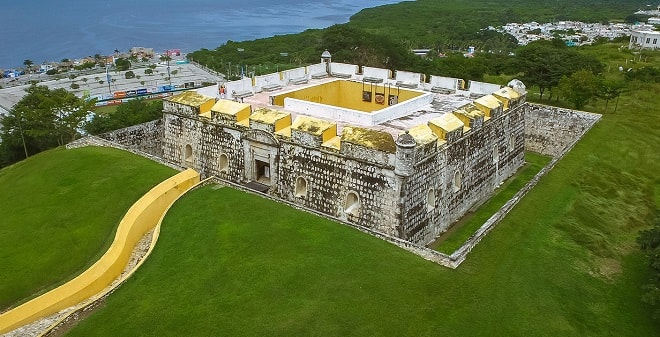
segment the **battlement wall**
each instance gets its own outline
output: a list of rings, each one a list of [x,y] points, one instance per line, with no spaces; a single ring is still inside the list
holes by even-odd
[[[527,108],[527,104],[519,104],[503,112],[498,118],[490,119],[474,129],[461,126],[447,134],[444,139],[434,133],[429,136],[428,131],[418,139],[426,143],[416,146],[413,155],[414,161],[412,173],[403,185],[402,221],[401,238],[420,244],[428,244],[447,229],[452,223],[459,219],[475,205],[486,200],[502,182],[515,173],[524,162],[524,113]]]

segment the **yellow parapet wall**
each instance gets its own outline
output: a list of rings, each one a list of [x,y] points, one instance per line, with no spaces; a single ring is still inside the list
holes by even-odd
[[[74,279],[36,298],[0,315],[0,334],[6,333],[24,325],[67,308],[95,295],[111,284],[120,275],[127,264],[134,247],[143,236],[157,225],[163,214],[180,196],[200,181],[200,174],[190,168],[164,181],[152,189],[133,204],[119,224],[115,238],[108,250],[95,264]]]

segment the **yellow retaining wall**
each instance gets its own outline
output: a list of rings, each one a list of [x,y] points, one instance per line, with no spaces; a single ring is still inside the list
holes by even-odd
[[[5,333],[74,305],[100,292],[120,276],[127,264],[134,247],[143,236],[157,225],[165,211],[184,193],[200,181],[200,175],[192,169],[188,169],[164,181],[152,189],[133,204],[119,224],[115,238],[108,250],[96,263],[74,279],[36,298],[0,315],[0,334]]]

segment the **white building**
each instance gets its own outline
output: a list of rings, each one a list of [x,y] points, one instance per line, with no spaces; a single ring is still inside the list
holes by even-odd
[[[660,49],[660,32],[656,31],[631,31],[631,36],[629,46],[630,49]]]

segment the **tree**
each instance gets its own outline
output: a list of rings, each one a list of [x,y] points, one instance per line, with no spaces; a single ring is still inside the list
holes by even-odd
[[[130,69],[131,65],[131,63],[128,59],[122,58],[120,58],[115,60],[115,66],[117,71],[124,71]]]
[[[600,86],[599,79],[589,70],[579,70],[568,76],[563,76],[559,82],[559,90],[563,97],[574,105],[576,109],[581,109],[593,98],[599,93]]]
[[[613,99],[617,99],[617,103],[615,106],[614,112],[616,112],[618,105],[618,100],[620,96],[625,90],[625,83],[621,81],[609,80],[601,81],[599,91],[597,96],[605,101],[605,112],[607,112],[608,106],[609,101]]]
[[[135,75],[133,71],[127,71],[125,74],[125,78],[128,79],[136,78],[135,77]]]
[[[595,74],[601,73],[604,67],[602,63],[595,58],[590,56],[579,54],[573,49],[568,48],[563,41],[559,40],[546,41],[544,40],[539,40],[522,47],[516,55],[516,63],[519,70],[523,72],[521,80],[529,86],[535,85],[539,87],[540,98],[542,99],[545,90],[552,88],[558,85],[560,80],[563,76],[569,76],[576,71],[584,69],[589,70]]]
[[[28,59],[25,59],[23,63],[25,66],[28,73],[32,72],[31,71],[31,66],[34,64],[32,60]]]
[[[518,52],[516,56],[519,69],[523,72],[521,80],[529,86],[535,85],[539,87],[540,98],[542,99],[545,90],[556,86],[561,78],[566,72],[563,68],[561,57],[557,51],[560,50],[557,46],[545,41],[537,42],[529,44]]]
[[[87,132],[91,134],[98,134],[154,120],[162,117],[162,101],[148,101],[141,99],[134,99],[120,105],[115,112],[104,114],[95,114],[92,120],[86,123],[84,127]]]
[[[645,291],[646,291],[641,300],[654,308],[654,318],[660,318],[660,214],[657,214],[655,220],[654,225],[650,230],[641,231],[637,241],[640,247],[646,256],[651,270],[651,275],[649,281],[644,287]]]
[[[146,75],[150,75],[153,74],[153,70],[148,68],[149,69],[145,69],[144,72]]]
[[[0,129],[3,146],[6,146],[6,153],[12,162],[18,161],[31,155],[66,143],[75,139],[78,135],[78,131],[85,119],[88,111],[96,104],[94,100],[87,101],[77,97],[63,88],[52,90],[45,86],[33,85],[26,89],[27,93],[9,112],[3,119],[2,128]]]

